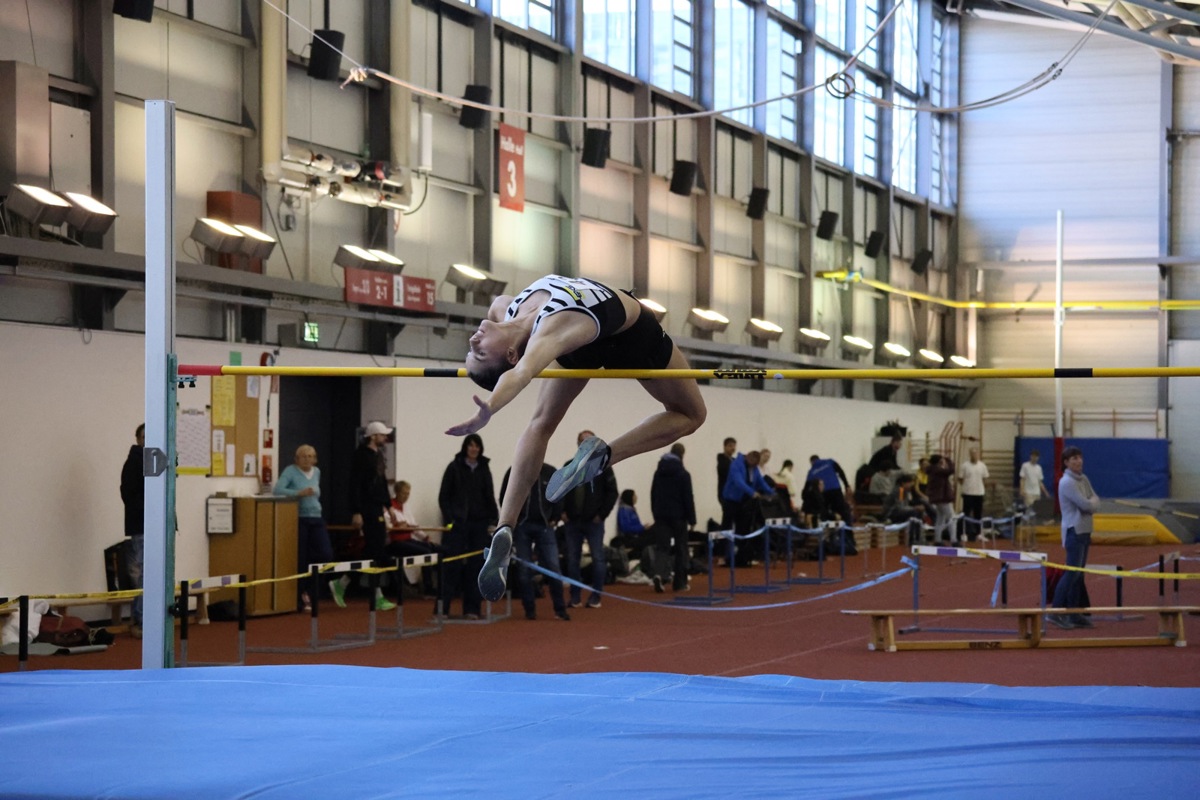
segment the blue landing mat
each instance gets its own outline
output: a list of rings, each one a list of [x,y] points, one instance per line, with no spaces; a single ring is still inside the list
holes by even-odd
[[[342,666],[274,666],[135,671],[47,671],[0,675],[0,797],[9,798],[437,798],[694,798],[899,797],[1195,797],[1200,789],[1200,690],[1123,687],[1010,688],[971,684],[864,683],[765,676],[735,679],[644,673],[545,675],[380,669]]]

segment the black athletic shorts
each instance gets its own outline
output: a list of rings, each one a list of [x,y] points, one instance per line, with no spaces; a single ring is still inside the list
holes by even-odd
[[[570,353],[561,356],[556,360],[564,369],[663,369],[669,364],[673,349],[673,342],[655,319],[652,312],[639,304],[640,314],[634,324],[624,331],[592,342]]]

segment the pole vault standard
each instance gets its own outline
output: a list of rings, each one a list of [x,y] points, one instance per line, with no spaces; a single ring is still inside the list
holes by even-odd
[[[537,377],[550,379],[571,378],[605,379],[800,380],[1000,379],[1129,378],[1200,377],[1200,366],[1190,367],[1086,368],[930,369],[792,369],[753,368],[749,369],[551,369],[545,370]],[[179,364],[177,375],[180,382],[203,376],[253,375],[268,376],[438,378],[467,378],[465,368],[246,366]]]

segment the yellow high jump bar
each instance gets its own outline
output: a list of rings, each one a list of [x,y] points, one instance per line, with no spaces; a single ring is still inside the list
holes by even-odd
[[[868,369],[790,369],[758,368],[712,369],[547,369],[539,374],[539,378],[615,379],[778,380],[1000,379],[1200,377],[1200,366],[1192,367],[1078,368],[1009,368],[1005,369],[967,368],[926,369],[918,368]],[[251,366],[205,365],[181,364],[176,371],[180,380],[202,376],[241,375],[276,376],[430,378],[467,378],[466,368]]]

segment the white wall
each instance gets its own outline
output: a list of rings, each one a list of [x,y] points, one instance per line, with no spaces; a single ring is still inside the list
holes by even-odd
[[[1164,63],[1152,50],[1113,36],[1093,36],[1055,82],[1016,101],[962,115],[960,150],[960,259],[968,265],[986,261],[984,296],[989,301],[1055,300],[1056,211],[1065,212],[1064,258],[1099,260],[1099,266],[1067,267],[1064,274],[1065,300],[1157,299],[1160,279],[1156,267],[1120,265],[1120,259],[1153,256],[1160,252],[1161,219],[1163,118],[1171,99],[1164,89]],[[962,99],[966,103],[991,96],[1033,77],[1062,56],[1078,41],[1081,31],[1041,24],[1020,24],[964,17],[962,32]],[[1155,314],[1069,314],[1064,330],[1063,367],[1159,366],[1158,320]],[[978,363],[986,367],[1054,367],[1052,315],[1043,311],[980,315]],[[1112,408],[1154,408],[1158,404],[1155,380],[1066,383],[1067,405]],[[1043,408],[1054,404],[1053,384],[1046,381],[986,381],[974,402],[982,408]],[[975,272],[968,273],[969,286],[975,286]]]
[[[56,327],[0,323],[0,370],[6,389],[0,394],[0,436],[5,456],[0,462],[0,595],[101,591],[105,585],[101,550],[123,538],[123,508],[118,493],[120,472],[144,410],[143,340],[135,334],[78,331]],[[976,415],[947,410],[709,387],[702,390],[709,408],[708,423],[687,441],[686,462],[694,476],[699,518],[717,517],[715,457],[725,436],[735,436],[744,450],[770,447],[775,467],[788,457],[802,469],[811,453],[837,458],[850,473],[870,455],[871,436],[886,421],[899,418],[915,437],[937,436],[949,420],[974,425]],[[466,380],[410,379],[365,383],[363,421],[392,406],[399,433],[394,475],[413,483],[416,515],[421,521],[438,522],[436,497],[443,470],[460,447],[460,440],[445,436],[443,430],[473,414],[471,396],[478,390]],[[596,380],[578,399],[549,448],[547,459],[557,465],[571,457],[576,433],[585,426],[611,438],[656,409],[649,395],[627,381]],[[259,491],[258,479],[180,476],[177,481],[176,575],[192,577],[207,575],[207,540],[204,530],[204,499],[217,490],[245,496]],[[510,464],[511,453],[534,405],[533,389],[519,397],[481,432],[497,484]],[[177,346],[181,363],[228,363],[230,351],[239,351],[245,364],[257,363],[262,347],[181,339]],[[281,365],[335,366],[414,365],[420,362],[381,360],[328,352],[284,349],[278,358]],[[658,456],[649,453],[616,466],[619,485],[639,492],[647,519],[650,483]],[[447,366],[442,362],[422,362],[420,366]],[[204,392],[202,385],[182,392]]]

